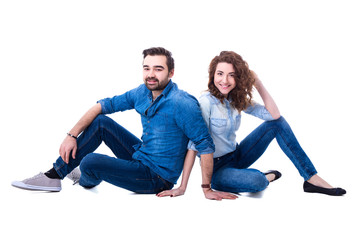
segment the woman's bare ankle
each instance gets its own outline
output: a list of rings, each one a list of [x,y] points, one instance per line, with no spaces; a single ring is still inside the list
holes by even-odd
[[[271,174],[273,173],[265,175],[268,181],[270,182],[274,181],[275,177],[276,177],[275,174]]]
[[[334,188],[331,185],[326,182],[326,181],[316,174],[317,175],[312,176],[309,180],[306,181],[316,186],[326,188]]]

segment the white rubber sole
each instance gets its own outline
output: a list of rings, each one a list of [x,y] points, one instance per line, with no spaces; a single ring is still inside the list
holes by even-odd
[[[38,186],[26,184],[20,181],[13,181],[11,185],[15,187],[17,187],[23,189],[29,190],[42,191],[48,191],[57,192],[61,191],[61,186],[59,187],[54,187]]]

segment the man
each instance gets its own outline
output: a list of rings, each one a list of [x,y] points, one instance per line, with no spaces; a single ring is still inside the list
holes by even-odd
[[[138,193],[156,193],[172,188],[181,174],[187,149],[187,145],[189,138],[194,142],[201,155],[203,183],[205,197],[210,199],[235,198],[235,196],[227,193],[212,191],[210,187],[213,165],[213,159],[214,145],[201,114],[198,102],[194,97],[179,89],[171,79],[174,74],[174,61],[170,52],[163,48],[151,48],[143,51],[143,76],[144,84],[121,95],[101,100],[87,112],[69,132],[60,147],[60,156],[49,171],[21,181],[16,181],[11,184],[16,187],[32,190],[61,191],[61,180],[80,164],[81,175],[78,174],[79,184],[87,189],[98,185],[103,180],[119,187]],[[143,127],[143,134],[140,140],[124,128],[105,115],[134,108],[140,114]],[[93,153],[102,141],[112,150],[116,157]]]

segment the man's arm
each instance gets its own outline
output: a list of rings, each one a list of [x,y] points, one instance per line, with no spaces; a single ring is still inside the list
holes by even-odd
[[[228,199],[236,199],[237,197],[236,195],[229,193],[225,192],[213,191],[211,188],[211,181],[213,170],[213,155],[212,153],[210,154],[205,154],[201,155],[201,161],[202,181],[202,186],[207,185],[210,187],[203,187],[203,191],[206,198],[209,199],[217,200]]]
[[[77,123],[70,131],[69,134],[70,134],[76,137],[91,124],[96,117],[100,114],[102,110],[101,105],[102,104],[98,103],[96,105],[89,109]],[[76,156],[77,147],[77,143],[75,138],[68,135],[64,140],[61,145],[59,151],[60,155],[66,164],[68,164],[70,155],[70,153],[75,160],[75,154]]]
[[[201,106],[201,111],[196,99],[192,97],[188,99],[190,101],[187,103],[183,103],[186,101],[182,101],[180,105],[176,108],[178,112],[182,113],[186,112],[186,118],[182,117],[178,117],[177,120],[179,121],[178,125],[195,145],[197,150],[200,154],[201,160],[202,184],[209,184],[210,186],[212,176],[213,168],[213,159],[214,145],[210,135],[208,131],[208,121],[210,110],[210,101],[205,101]],[[224,192],[220,192],[214,191],[210,187],[203,189],[206,198],[220,200],[224,198],[227,199],[234,199],[238,196],[228,193]]]

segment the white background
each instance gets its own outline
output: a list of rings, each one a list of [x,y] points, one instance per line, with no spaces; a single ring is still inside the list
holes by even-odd
[[[1,239],[97,239],[174,239],[193,238],[210,239],[241,238],[300,239],[331,238],[354,239],[358,237],[359,203],[359,185],[357,176],[359,169],[358,83],[360,79],[358,71],[359,59],[359,8],[356,1],[154,1],[0,1],[0,28],[1,166]],[[258,75],[275,99],[283,116],[287,119],[301,144],[314,163],[321,176],[332,184],[344,188],[349,192],[343,198],[303,193],[301,177],[274,141],[264,155],[254,166],[261,170],[278,169],[284,176],[259,195],[243,194],[235,201],[209,201],[204,198],[200,188],[201,181],[198,160],[195,165],[186,195],[176,198],[158,198],[153,195],[137,195],[105,183],[89,191],[64,180],[62,193],[47,193],[24,191],[10,186],[11,181],[23,179],[49,169],[57,157],[58,149],[66,133],[87,110],[100,99],[122,93],[142,83],[142,49],[160,45],[172,51],[175,61],[175,75],[173,80],[183,89],[198,97],[206,89],[208,65],[213,57],[223,50],[233,50],[240,54]],[[139,117],[133,110],[111,116],[140,138],[142,130]],[[261,122],[245,115],[238,136],[239,141]],[[101,146],[98,151],[111,154],[106,147]]]

